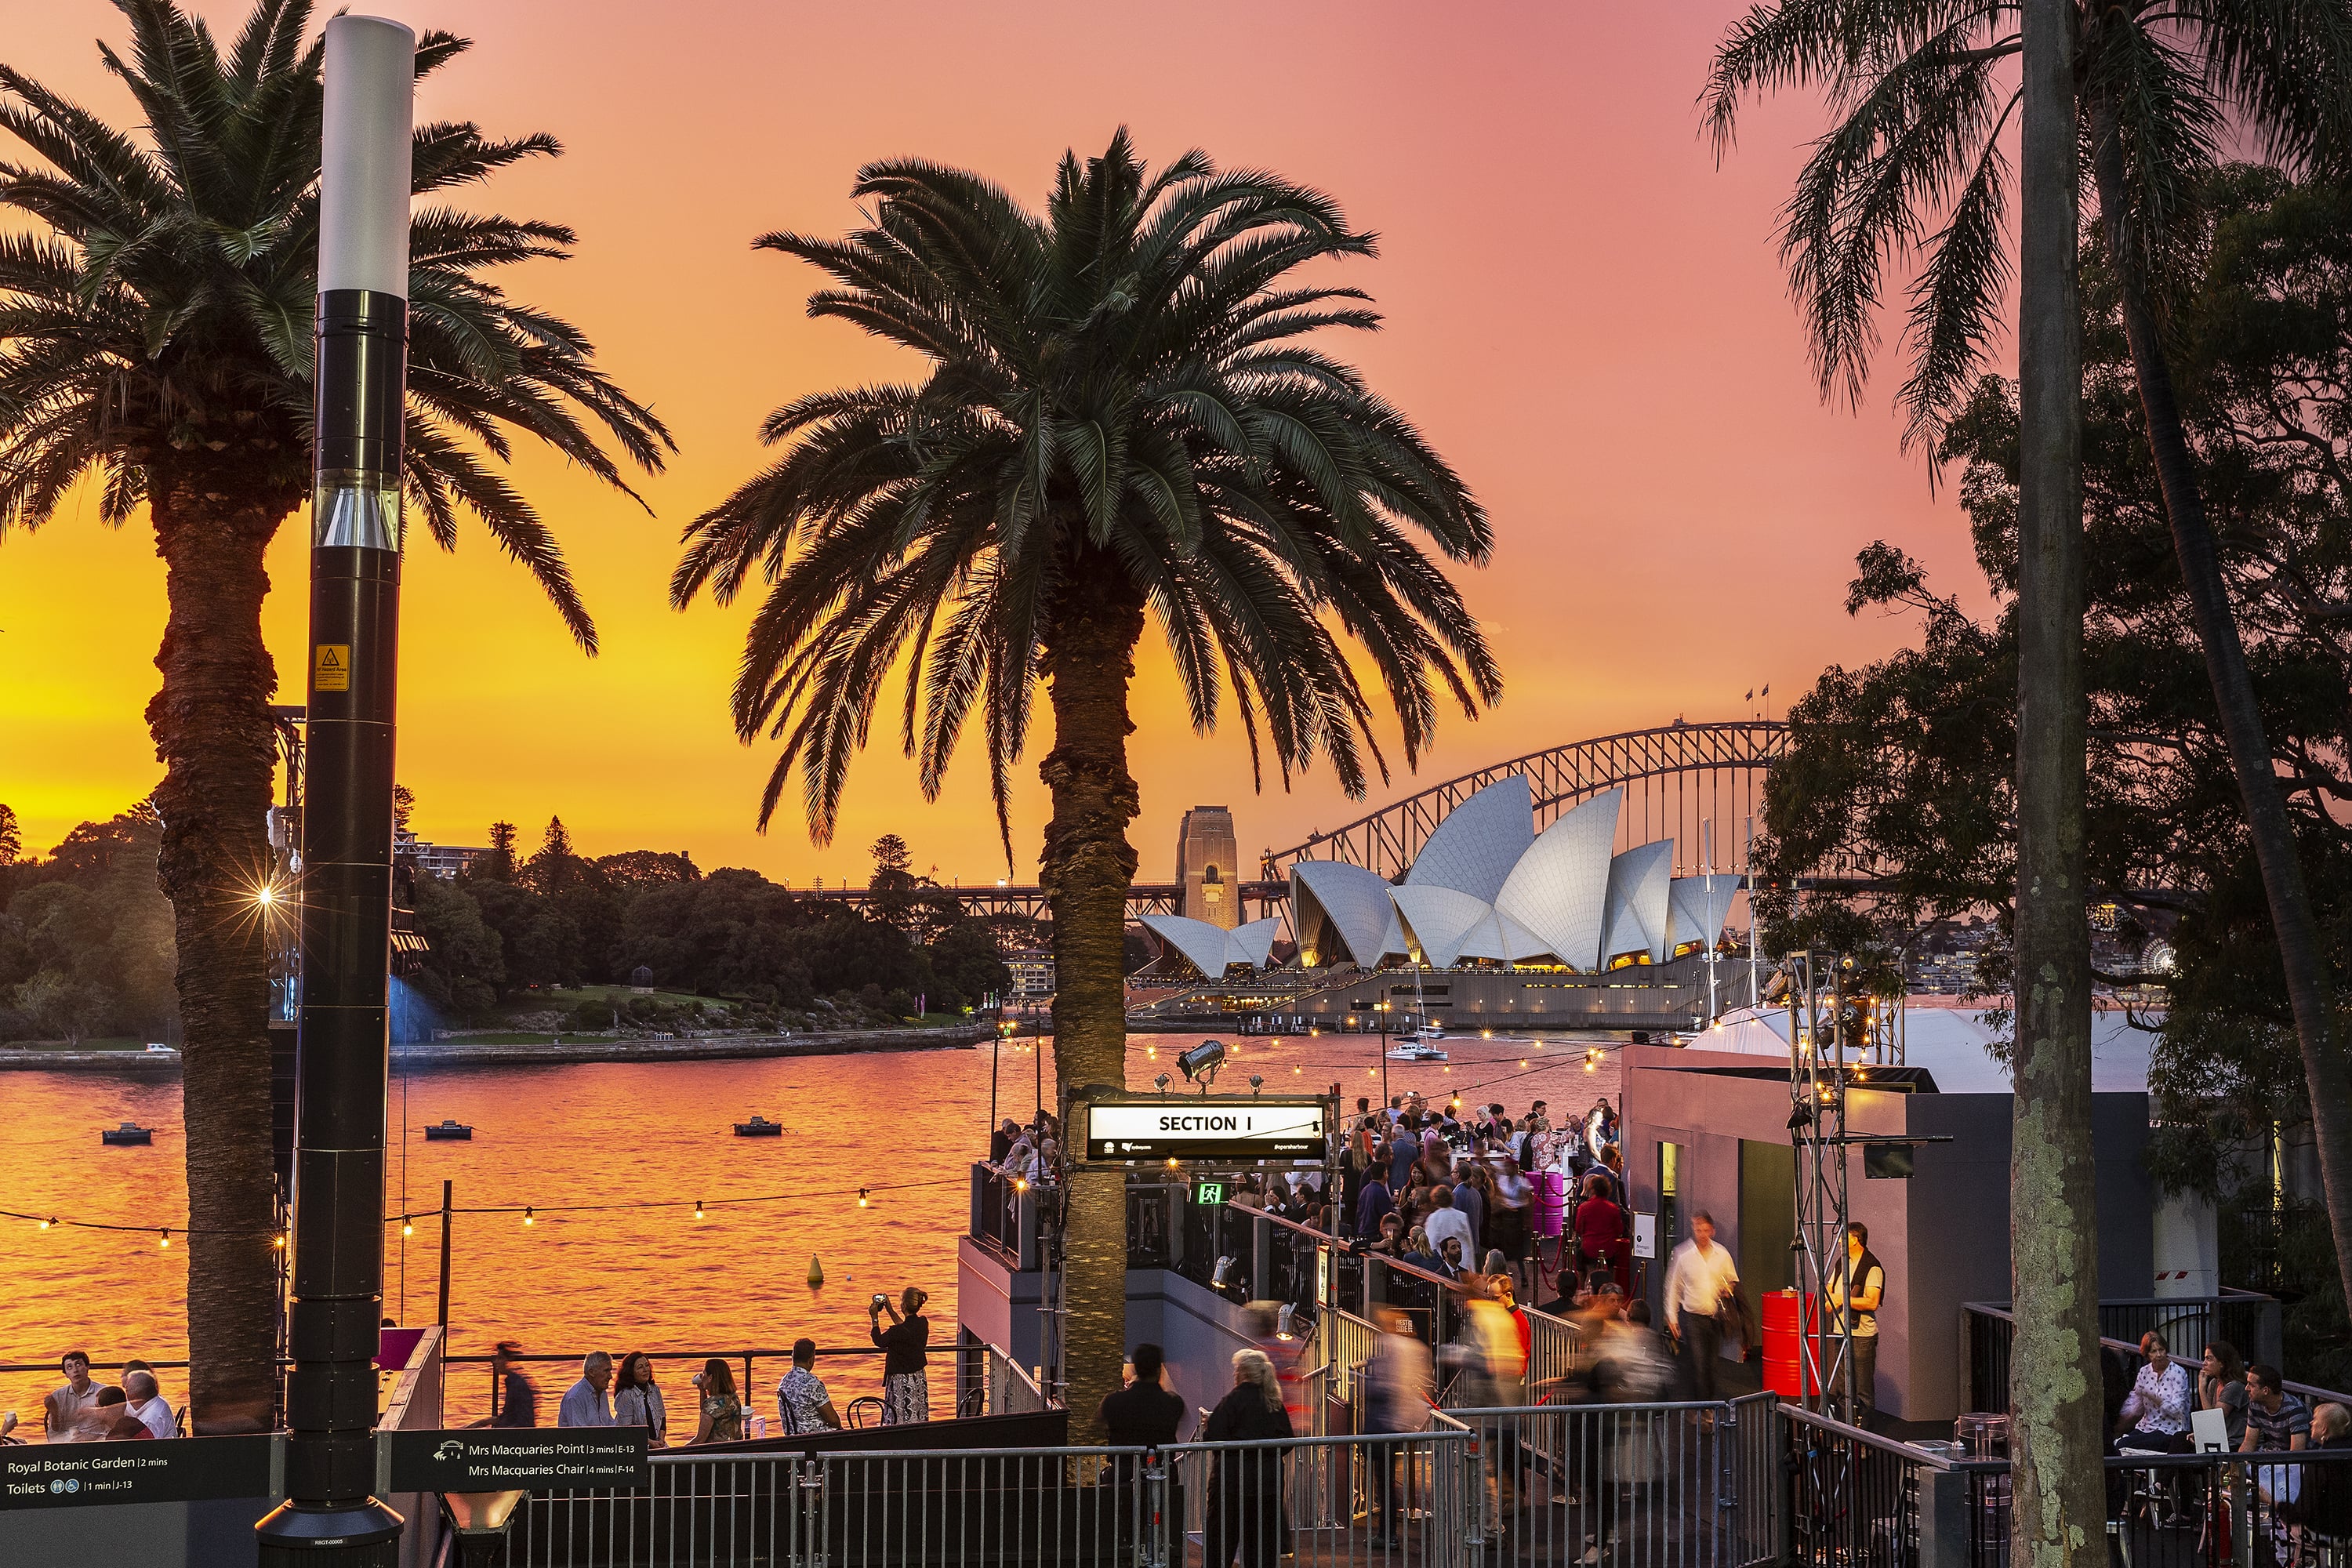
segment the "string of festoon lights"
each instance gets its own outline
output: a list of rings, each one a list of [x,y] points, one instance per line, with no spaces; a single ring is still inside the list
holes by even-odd
[[[695,1220],[704,1219],[709,1210],[830,1197],[853,1197],[858,1208],[870,1208],[877,1194],[968,1184],[969,1177],[961,1173],[951,1177],[783,1193],[687,1198],[660,1198],[588,1203],[468,1205],[449,1209],[451,1215],[514,1215],[522,1227],[535,1227],[541,1219],[574,1214],[633,1211],[690,1210]],[[198,1227],[87,1218],[67,1214],[0,1208],[0,1218],[31,1223],[37,1230],[75,1229],[109,1233],[156,1236],[159,1248],[168,1250],[175,1240],[195,1236],[266,1237],[274,1248],[284,1248],[288,1238],[279,1227]],[[1568,1059],[1565,1053],[1532,1068],[1523,1059],[1519,1070],[1454,1088],[1449,1103],[1458,1107],[1464,1095],[1538,1074],[1557,1071]],[[402,1236],[413,1236],[416,1220],[436,1218],[443,1211],[437,1207],[384,1216],[384,1226],[399,1226]],[[1596,1045],[1586,1047],[1581,1066],[1587,1073],[1594,1071],[1606,1051]]]
[[[691,1211],[694,1219],[703,1219],[709,1210],[833,1197],[853,1198],[857,1208],[871,1208],[879,1194],[917,1189],[968,1185],[969,1176],[960,1173],[952,1177],[783,1193],[583,1203],[473,1205],[451,1207],[451,1215],[514,1215],[523,1226],[534,1226],[542,1219],[573,1214],[641,1210]],[[72,1229],[157,1236],[161,1249],[190,1236],[268,1237],[273,1247],[284,1247],[287,1237],[278,1227],[194,1227],[184,1225],[166,1226],[88,1218],[58,1213],[38,1213],[0,1208],[0,1218],[28,1222],[40,1231]],[[383,1225],[401,1227],[402,1235],[413,1235],[415,1221],[434,1219],[445,1212],[437,1207],[383,1216]]]

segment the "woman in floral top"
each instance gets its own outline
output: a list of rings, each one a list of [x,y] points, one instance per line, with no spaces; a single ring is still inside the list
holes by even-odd
[[[719,1357],[708,1360],[703,1373],[695,1380],[701,1394],[700,1418],[692,1442],[696,1445],[740,1441],[743,1436],[743,1410],[729,1364]]]
[[[788,1436],[807,1435],[827,1429],[839,1429],[844,1426],[824,1383],[814,1373],[814,1367],[816,1347],[813,1339],[802,1338],[793,1344],[792,1367],[778,1386],[782,1431]]]

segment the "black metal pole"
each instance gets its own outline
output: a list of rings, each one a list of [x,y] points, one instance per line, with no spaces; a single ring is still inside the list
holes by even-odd
[[[376,1348],[382,1310],[397,617],[401,536],[400,463],[407,313],[407,243],[415,36],[404,25],[348,15],[330,21],[325,38],[315,386],[314,499],[300,948],[286,1500],[257,1526],[262,1568],[322,1563],[389,1568],[398,1561],[403,1518],[375,1499]]]
[[[452,1262],[453,1180],[445,1179],[442,1205],[436,1321],[445,1331],[448,1323]]]

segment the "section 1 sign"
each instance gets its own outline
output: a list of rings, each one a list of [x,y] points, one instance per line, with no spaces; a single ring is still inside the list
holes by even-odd
[[[394,1492],[564,1491],[635,1488],[651,1484],[648,1429],[635,1427],[486,1428],[389,1432],[378,1436],[389,1451],[384,1479]]]
[[[1320,1159],[1325,1153],[1330,1106],[1328,1100],[1311,1099],[1173,1097],[1143,1101],[1095,1102],[1087,1106],[1086,1158],[1101,1161],[1159,1160]]]
[[[167,1439],[0,1447],[0,1510],[234,1499],[265,1499],[278,1495],[276,1455],[282,1438],[270,1434]]]

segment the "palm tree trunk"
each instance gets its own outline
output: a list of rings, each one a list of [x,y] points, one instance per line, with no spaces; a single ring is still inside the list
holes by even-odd
[[[2015,1033],[2011,1211],[2014,1338],[2010,1373],[2014,1499],[2012,1560],[2024,1568],[2059,1568],[2105,1562],[2094,1159],[2091,1122],[2090,956],[2084,877],[2086,703],[2083,656],[2084,583],[2081,484],[2081,327],[2078,289],[2074,0],[2028,0],[2023,9],[2020,350],[2021,397],[2018,771],[2019,868],[2015,931]]]
[[[1070,571],[1044,662],[1055,723],[1055,745],[1040,767],[1054,805],[1041,862],[1041,885],[1049,901],[1056,970],[1054,1028],[1059,1100],[1070,1167],[1063,1251],[1065,1399],[1076,1441],[1098,1440],[1100,1402],[1118,1388],[1125,1351],[1126,1209],[1124,1175],[1116,1167],[1088,1172],[1080,1163],[1084,1096],[1096,1085],[1118,1091],[1125,1088],[1126,1024],[1124,984],[1125,906],[1138,862],[1126,828],[1139,809],[1139,792],[1127,765],[1128,691],[1144,618],[1139,599],[1114,562],[1082,555]]]
[[[2220,723],[2243,803],[2246,823],[2264,886],[2301,1052],[2326,1207],[2344,1298],[2352,1301],[2352,1079],[2335,1037],[2332,978],[2213,538],[2205,514],[2161,339],[2131,231],[2124,156],[2111,110],[2102,104],[2095,120],[2095,173],[2103,219],[2119,279],[2123,318],[2159,485],[2215,697]]]
[[[164,679],[146,715],[167,773],[153,797],[163,821],[158,878],[173,908],[184,1058],[184,1100],[189,1210],[187,1317],[191,1417],[204,1432],[266,1430],[276,1401],[275,1334],[278,1307],[266,952],[254,891],[269,868],[267,821],[275,761],[268,703],[276,678],[261,633],[265,551],[283,511],[230,498],[254,490],[204,472],[155,472],[151,510],[166,570],[170,619],[156,663]]]

